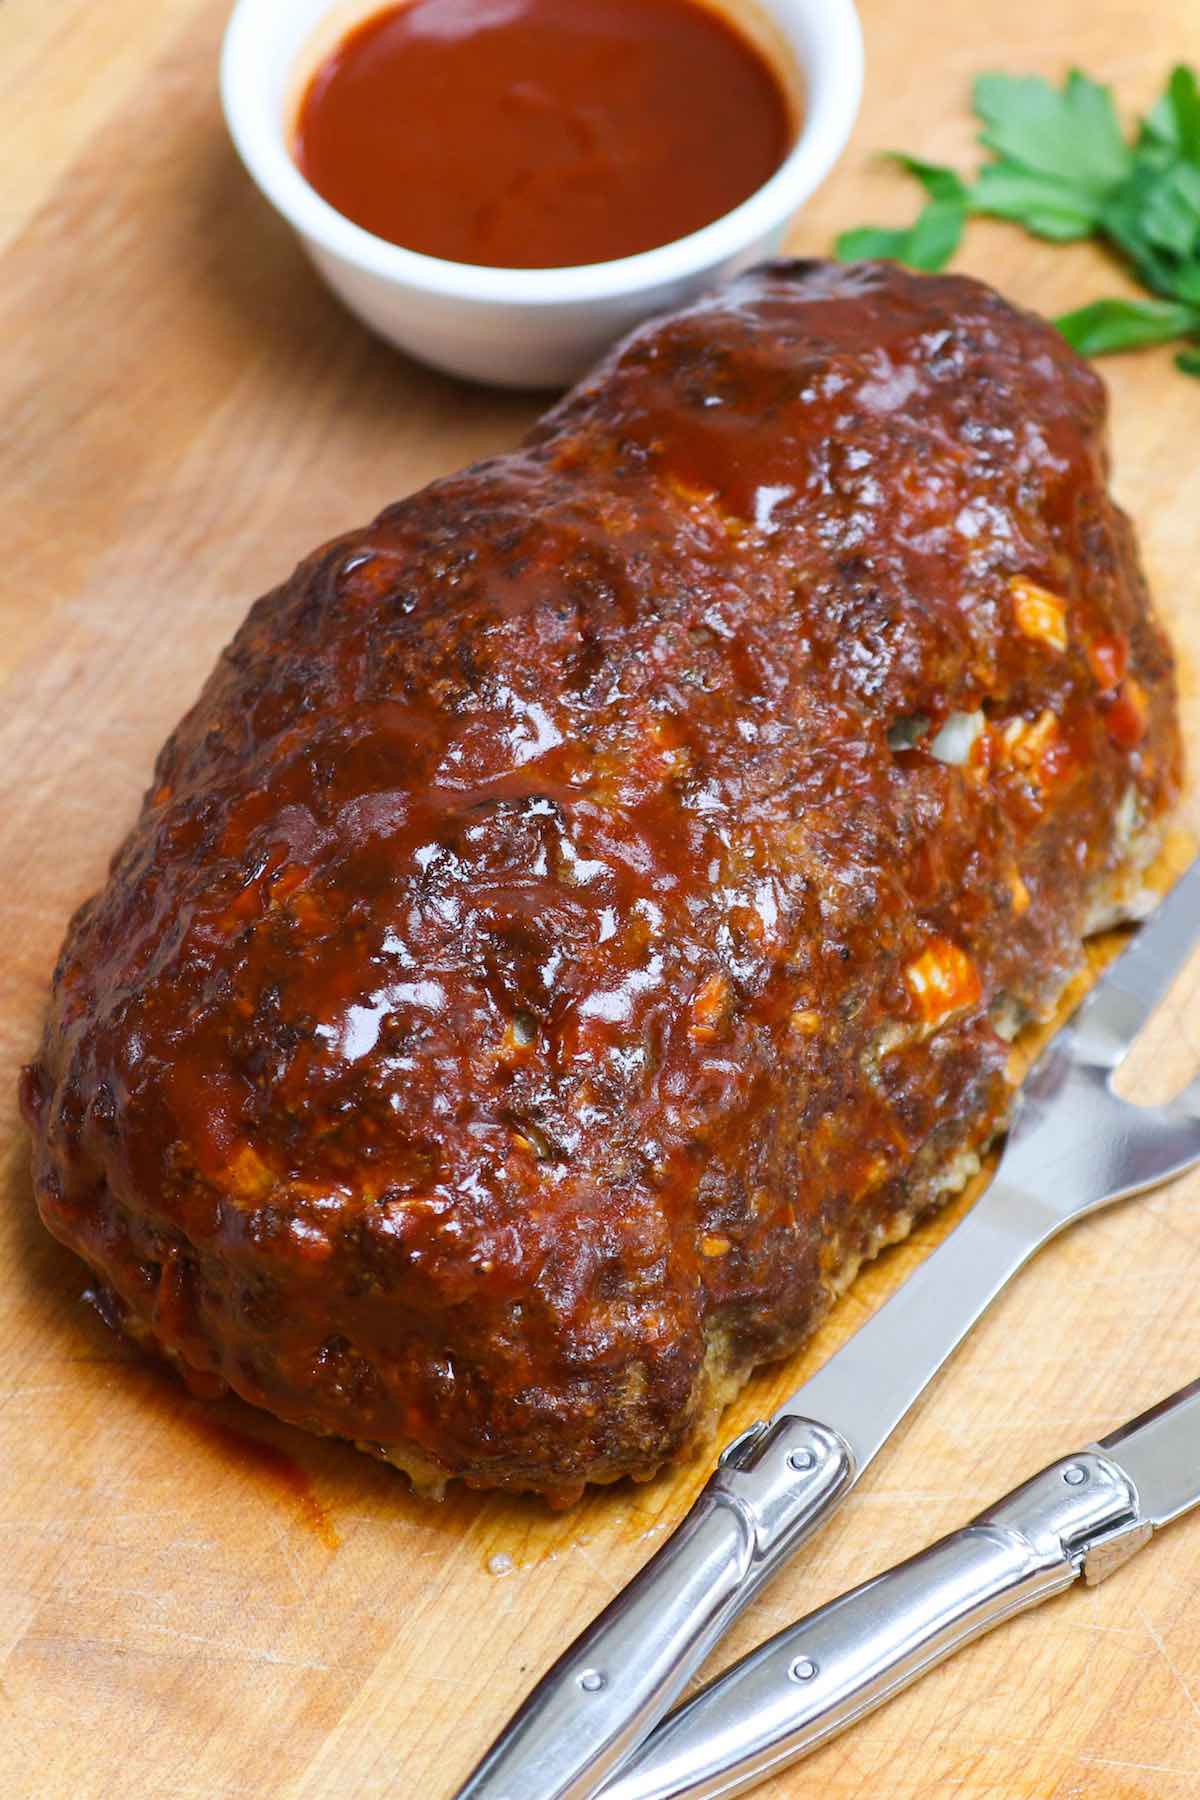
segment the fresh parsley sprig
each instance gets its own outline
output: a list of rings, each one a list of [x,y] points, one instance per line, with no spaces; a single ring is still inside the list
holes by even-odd
[[[929,200],[908,229],[861,228],[840,235],[835,250],[844,261],[878,256],[926,270],[942,269],[956,250],[970,215],[987,215],[1017,222],[1033,234],[1060,243],[1095,237],[1114,247],[1154,300],[1100,299],[1055,321],[1070,343],[1084,354],[1098,355],[1154,343],[1192,340],[1175,360],[1183,372],[1200,377],[1200,87],[1194,70],[1182,64],[1173,70],[1166,91],[1130,142],[1122,134],[1110,90],[1073,70],[1060,90],[1041,78],[984,74],[974,83],[973,107],[983,126],[979,140],[991,154],[970,184],[951,169],[901,154],[894,159],[923,185]]]

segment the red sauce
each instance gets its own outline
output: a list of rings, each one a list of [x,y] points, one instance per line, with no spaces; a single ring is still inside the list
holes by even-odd
[[[794,131],[787,97],[769,64],[728,22],[697,0],[416,0],[372,16],[349,34],[314,74],[300,106],[295,141],[296,162],[313,187],[344,215],[383,239],[453,261],[509,267],[554,267],[603,261],[646,250],[686,235],[734,208],[767,180],[787,154]]]

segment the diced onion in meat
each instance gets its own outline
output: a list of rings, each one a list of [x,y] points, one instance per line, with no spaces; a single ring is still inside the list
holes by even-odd
[[[967,762],[974,746],[985,726],[984,714],[978,710],[970,713],[952,712],[927,747],[931,755],[946,764],[960,766]]]

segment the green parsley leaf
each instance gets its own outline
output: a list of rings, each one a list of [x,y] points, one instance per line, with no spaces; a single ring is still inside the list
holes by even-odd
[[[843,233],[836,241],[835,254],[843,261],[870,259],[892,260],[926,272],[935,272],[943,268],[957,249],[966,224],[967,210],[964,203],[934,200],[926,206],[911,227],[898,229],[867,227]]]
[[[1200,316],[1191,308],[1154,302],[1138,302],[1120,299],[1109,299],[1094,302],[1055,320],[1057,327],[1070,344],[1083,355],[1095,355],[1168,341],[1200,328]]]
[[[902,152],[890,152],[887,156],[920,181],[932,199],[938,202],[967,204],[969,197],[968,187],[955,171],[947,166],[928,163]]]
[[[1143,227],[1146,237],[1160,249],[1179,258],[1188,258],[1200,241],[1200,165],[1181,160],[1144,187],[1144,211]]]
[[[884,260],[911,263],[910,257],[905,254],[912,242],[913,228],[862,227],[849,230],[839,235],[835,242],[835,254],[839,260],[849,262],[861,260]]]
[[[1184,64],[1173,69],[1167,91],[1145,121],[1141,142],[1168,147],[1200,167],[1200,89],[1195,72]]]
[[[959,246],[967,218],[967,187],[954,170],[896,152],[890,157],[920,181],[932,198],[911,227],[896,229],[868,227],[843,233],[836,242],[835,251],[840,260],[849,261],[871,258],[897,261],[929,273],[942,269]]]
[[[980,142],[1020,168],[1042,172],[1099,198],[1127,177],[1132,157],[1120,130],[1110,91],[1073,69],[1060,92],[1040,77],[1013,77],[985,73],[974,84],[974,106],[985,127]]]
[[[1059,90],[1040,77],[980,76],[974,86],[974,107],[984,127],[980,140],[992,154],[971,186],[950,168],[897,153],[893,158],[921,183],[930,199],[912,226],[900,229],[873,228],[841,234],[836,253],[846,260],[870,256],[898,260],[924,270],[942,269],[957,248],[968,216],[982,214],[1018,222],[1033,234],[1061,243],[1091,237],[1109,243],[1156,301],[1101,300],[1067,314],[1058,325],[1078,350],[1094,355],[1180,338],[1200,338],[1200,84],[1193,69],[1181,64],[1172,71],[1166,93],[1143,122],[1133,144],[1125,143],[1109,89],[1075,70]],[[1200,347],[1187,349],[1176,359],[1183,372],[1200,375]]]
[[[1129,179],[1106,200],[1101,211],[1101,228],[1128,256],[1146,285],[1168,298],[1177,297],[1177,284],[1182,267],[1200,253],[1200,168],[1176,158],[1165,165],[1156,165],[1139,150]]]
[[[1173,291],[1177,299],[1200,310],[1200,256],[1180,267],[1176,272],[1173,279]]]
[[[1101,202],[1094,194],[1042,172],[1023,169],[1004,161],[983,166],[971,195],[971,208],[975,212],[1008,219],[1025,225],[1032,233],[1057,241],[1072,241],[1092,235],[1100,222]]]

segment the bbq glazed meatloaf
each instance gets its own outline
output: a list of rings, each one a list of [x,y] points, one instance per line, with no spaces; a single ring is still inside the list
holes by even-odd
[[[251,613],[161,756],[139,820],[67,933],[41,1053],[23,1079],[41,1216],[99,1275],[112,1317],[140,1339],[287,1421],[357,1441],[433,1488],[449,1477],[571,1500],[587,1482],[646,1475],[701,1442],[753,1366],[796,1349],[861,1263],[964,1181],[1009,1112],[1005,1034],[1056,1001],[1090,929],[1132,911],[1181,768],[1169,650],[1150,610],[1129,523],[1106,495],[1103,387],[1051,329],[966,278],[922,278],[892,267],[783,263],[633,334],[512,453],[439,481],[316,553]]]

